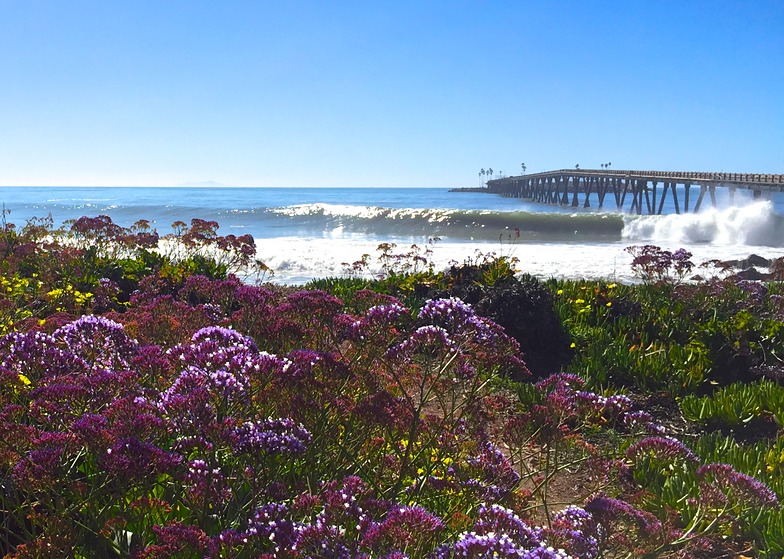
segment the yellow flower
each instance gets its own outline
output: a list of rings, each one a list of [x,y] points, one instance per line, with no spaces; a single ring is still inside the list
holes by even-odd
[[[608,301],[606,304],[606,307],[610,307],[612,306],[612,302]]]
[[[558,295],[562,295],[563,294],[563,290],[562,289],[558,289],[560,290],[557,290],[556,294]]]
[[[31,383],[30,379],[25,375],[20,373],[18,376],[22,383],[27,386],[28,385],[32,384]]]
[[[570,344],[570,348],[576,348],[576,344],[577,343],[573,342]]]
[[[575,304],[581,304],[585,303],[585,300],[579,298],[574,301]]]
[[[613,283],[607,286],[608,289],[613,289],[613,288],[617,287],[617,284]]]

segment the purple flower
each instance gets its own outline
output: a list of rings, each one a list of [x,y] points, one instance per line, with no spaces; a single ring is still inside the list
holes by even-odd
[[[204,459],[195,459],[188,462],[183,479],[183,483],[187,490],[189,499],[196,507],[201,508],[206,505],[217,508],[231,498],[232,492],[228,484],[226,477],[218,467],[210,467]]]
[[[179,455],[165,451],[149,443],[141,441],[135,437],[127,437],[119,440],[106,450],[105,454],[99,458],[100,465],[109,473],[122,481],[131,480],[144,480],[163,473],[169,473],[181,463],[182,459]]]
[[[446,330],[437,326],[422,326],[410,335],[407,339],[388,350],[387,356],[393,359],[404,359],[408,358],[414,354],[423,353],[434,355],[442,352],[449,353],[457,351],[457,347],[450,337]]]
[[[535,385],[539,390],[547,392],[563,391],[565,390],[570,391],[576,388],[580,388],[585,385],[585,381],[579,376],[569,373],[556,373],[540,381]]]
[[[209,326],[201,329],[194,333],[191,340],[194,344],[200,344],[206,342],[214,342],[223,347],[240,346],[255,352],[259,350],[252,339],[232,329],[216,326]]]
[[[630,446],[626,452],[626,457],[631,460],[639,459],[642,456],[651,456],[655,458],[681,458],[693,462],[699,462],[699,458],[681,442],[673,438],[668,437],[653,436],[644,439]]]
[[[301,425],[288,418],[274,419],[270,418],[260,422],[247,422],[239,426],[235,432],[235,448],[240,451],[252,453],[263,452],[267,454],[299,454],[304,453],[311,438],[311,434]]]
[[[563,550],[557,550],[542,543],[533,547],[518,544],[514,539],[505,534],[492,533],[480,534],[473,531],[461,533],[453,544],[441,547],[434,553],[437,559],[465,558],[482,559],[569,559],[569,555]]]
[[[640,411],[626,412],[622,417],[623,424],[628,428],[633,430],[639,426],[649,433],[659,435],[664,434],[666,430],[663,426],[655,422],[653,416],[649,413],[640,409]]]
[[[138,343],[127,336],[122,325],[100,316],[86,315],[69,324],[65,325],[54,332],[53,337],[64,341],[71,352],[80,357],[97,368],[124,369],[129,368],[131,359],[138,349]]]
[[[752,506],[778,507],[779,503],[777,495],[765,484],[746,474],[739,472],[731,465],[719,463],[713,463],[697,468],[697,476],[702,482],[703,495],[713,502],[723,502],[730,494],[740,501]]]
[[[455,297],[449,298],[428,300],[418,314],[418,318],[433,325],[444,329],[453,339],[470,341],[495,351],[502,345],[507,344],[509,349],[520,351],[517,342],[503,333],[503,329],[488,319],[477,316],[470,305]]]
[[[29,332],[25,333],[12,333],[0,338],[0,366],[17,374],[24,374],[31,382],[39,379],[74,374],[86,374],[89,368],[86,362],[69,351],[64,350],[57,346],[57,340],[53,337],[41,332]]]
[[[460,299],[455,297],[440,299],[428,300],[418,314],[418,319],[425,320],[434,325],[441,326],[451,333],[459,333],[468,326],[474,326],[476,317],[471,305],[464,302]]]
[[[479,534],[483,534],[501,533],[510,536],[516,543],[531,547],[537,547],[540,543],[540,535],[538,531],[530,527],[516,514],[512,510],[496,504],[488,505],[483,503],[479,509],[478,513],[479,517],[474,527],[474,531]]]
[[[474,489],[481,498],[491,501],[499,501],[510,493],[516,486],[520,480],[520,476],[498,447],[490,442],[486,442],[478,455],[468,458],[467,462],[475,471],[477,477],[464,482],[466,486]]]
[[[422,507],[416,506],[392,506],[382,523],[371,522],[364,534],[362,545],[378,553],[388,549],[407,549],[412,550],[418,545],[424,545],[431,540],[445,528],[443,521]]]
[[[210,537],[199,528],[176,521],[171,524],[163,526],[154,525],[153,530],[157,537],[158,543],[147,547],[138,555],[142,559],[159,559],[190,556],[210,556],[215,548],[215,544]]]
[[[377,340],[381,337],[388,331],[395,333],[395,328],[399,325],[403,318],[408,318],[410,313],[405,307],[395,302],[387,304],[374,306],[367,310],[364,317],[358,320],[351,320],[348,324],[348,333],[350,338],[356,340],[366,339]]]
[[[639,510],[630,504],[624,501],[600,495],[590,500],[584,507],[587,512],[591,513],[598,522],[605,525],[616,521],[622,518],[628,520],[635,522],[640,531],[644,534],[650,536],[660,532],[662,528],[662,524],[655,516],[648,512]]]
[[[262,547],[270,549],[277,554],[282,550],[290,551],[296,549],[300,533],[303,527],[300,523],[293,522],[290,518],[289,511],[285,505],[276,503],[269,503],[256,510],[248,522],[248,528],[240,534],[245,542],[254,539],[262,543]],[[220,539],[225,539],[227,535],[222,535]]]
[[[597,524],[593,516],[582,508],[575,506],[570,506],[558,512],[553,516],[550,529],[546,531],[548,539],[556,541],[574,555],[582,559],[595,559],[600,553],[600,543],[604,535],[601,525]]]

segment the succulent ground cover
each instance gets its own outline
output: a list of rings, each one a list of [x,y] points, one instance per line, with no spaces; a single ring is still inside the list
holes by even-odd
[[[782,365],[784,314],[781,285],[718,279],[682,282],[691,267],[688,253],[641,247],[633,249],[642,284],[542,281],[516,274],[513,258],[483,257],[438,273],[416,249],[399,256],[387,244],[382,251],[383,278],[327,278],[302,287],[278,287],[241,281],[234,273],[255,265],[253,239],[220,236],[213,222],[180,223],[163,253],[146,223],[126,230],[103,217],[82,219],[57,232],[44,219],[18,230],[6,223],[0,235],[0,551],[6,557],[185,557],[435,557],[597,558],[602,557],[781,557],[784,552],[784,461]]]

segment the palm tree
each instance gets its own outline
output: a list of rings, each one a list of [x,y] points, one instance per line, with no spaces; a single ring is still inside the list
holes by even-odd
[[[487,173],[491,178],[493,174],[493,170],[492,168],[488,168]]]
[[[579,170],[580,167],[579,164],[576,164],[575,167],[576,170]]]
[[[480,188],[484,180],[481,179],[486,173],[484,168],[482,168],[479,173],[480,179]]]
[[[526,163],[521,163],[522,173],[525,174],[527,168],[525,164]]]

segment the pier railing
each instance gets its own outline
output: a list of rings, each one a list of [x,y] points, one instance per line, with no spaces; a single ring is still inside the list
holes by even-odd
[[[692,211],[698,211],[706,193],[710,197],[712,205],[716,205],[715,191],[717,187],[729,189],[731,199],[737,189],[752,190],[754,198],[766,193],[784,191],[784,174],[765,174],[705,172],[571,169],[558,170],[487,180],[487,192],[513,197],[525,198],[536,202],[580,206],[579,195],[583,198],[582,206],[591,207],[594,203],[600,208],[604,207],[607,195],[611,204],[614,200],[617,210],[625,211],[625,201],[630,199],[629,212],[636,213],[661,214],[668,194],[672,197],[676,213],[689,212],[691,187],[700,187],[699,195]],[[683,201],[679,196],[677,186],[681,186]],[[659,184],[663,188],[659,198]]]

